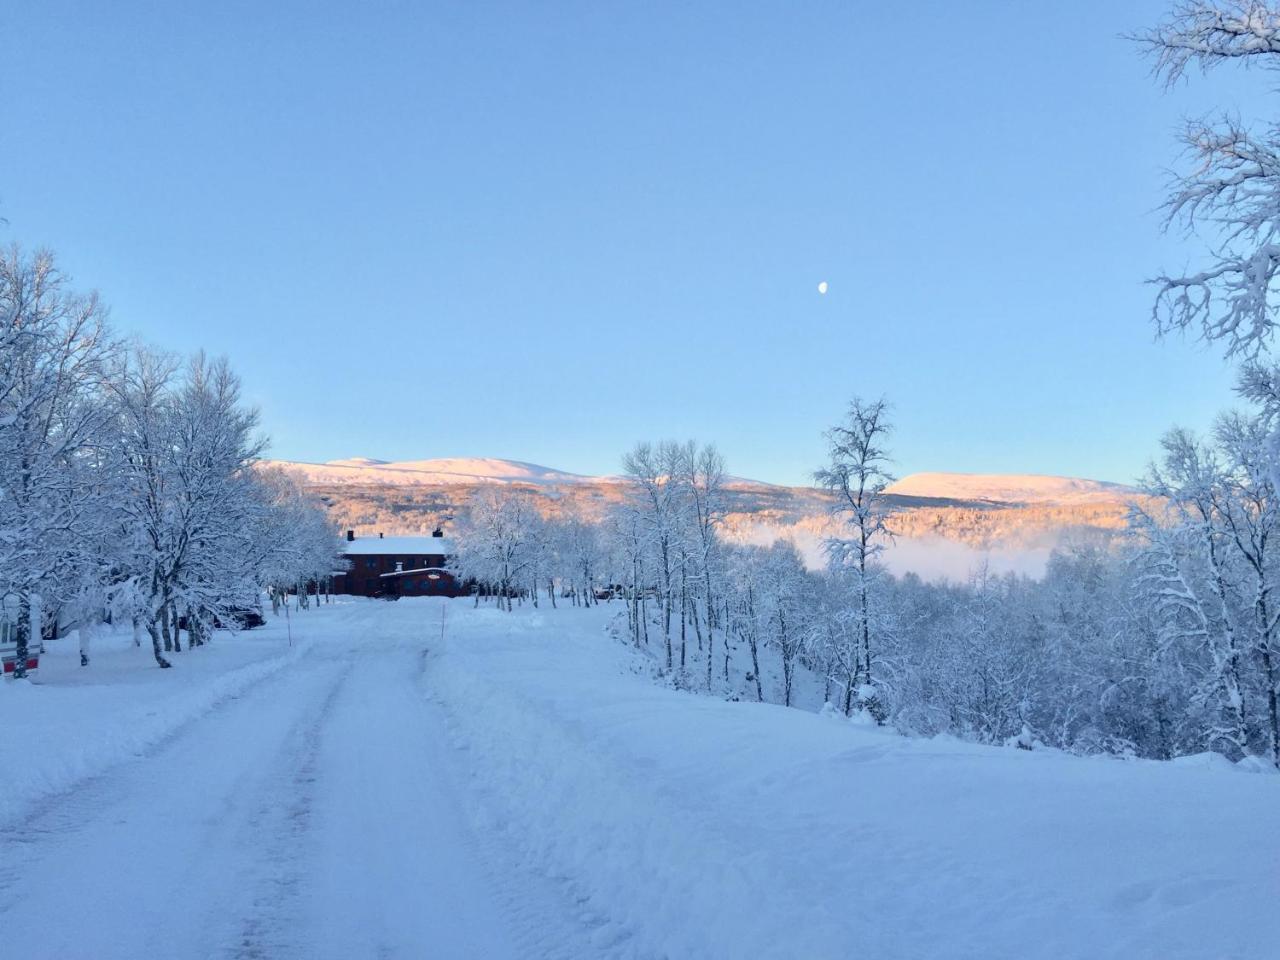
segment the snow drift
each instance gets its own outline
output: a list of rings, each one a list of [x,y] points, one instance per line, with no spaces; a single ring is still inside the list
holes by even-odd
[[[597,940],[616,956],[701,958],[988,957],[1186,958],[1259,956],[1280,940],[1280,921],[1272,907],[1280,892],[1280,840],[1264,827],[1280,799],[1280,778],[1225,769],[1096,758],[973,745],[949,739],[909,740],[887,731],[774,705],[718,701],[655,687],[638,675],[630,653],[600,630],[608,610],[503,614],[483,609],[450,620],[450,635],[431,660],[426,682],[448,711],[455,744],[465,751],[482,795],[475,814],[481,831],[496,831],[527,867],[561,878],[569,896],[600,924]]]

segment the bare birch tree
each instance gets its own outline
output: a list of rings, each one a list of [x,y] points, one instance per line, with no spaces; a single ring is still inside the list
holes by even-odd
[[[854,580],[856,595],[857,674],[853,686],[865,688],[858,694],[874,711],[873,636],[875,613],[872,604],[873,583],[879,574],[876,562],[890,536],[885,523],[889,506],[884,491],[893,478],[887,470],[890,455],[884,445],[892,429],[888,417],[888,405],[884,399],[869,401],[856,396],[851,402],[844,421],[828,431],[829,465],[814,474],[816,482],[836,496],[834,510],[852,532],[852,536],[828,538],[826,547],[833,568],[846,571]]]

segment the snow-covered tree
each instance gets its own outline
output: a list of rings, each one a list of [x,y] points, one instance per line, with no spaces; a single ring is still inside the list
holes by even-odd
[[[274,611],[289,602],[290,591],[296,592],[299,607],[306,607],[308,590],[314,588],[317,594],[326,589],[333,573],[344,569],[341,542],[320,504],[304,491],[296,478],[279,468],[254,470],[251,509],[253,518],[247,550],[242,559],[245,568],[254,572],[256,582],[266,586]]]
[[[1188,157],[1187,170],[1176,176],[1165,206],[1169,224],[1206,237],[1210,244],[1208,263],[1199,271],[1158,276],[1153,317],[1159,331],[1193,330],[1208,340],[1222,342],[1228,355],[1254,357],[1270,343],[1276,323],[1275,286],[1280,259],[1280,124],[1270,120],[1256,128],[1237,118],[1226,115],[1217,121],[1194,120],[1186,122],[1181,137]],[[1206,71],[1230,62],[1273,66],[1280,63],[1280,6],[1269,0],[1190,0],[1176,4],[1166,21],[1135,38],[1154,59],[1156,73],[1171,86],[1195,65]]]
[[[724,458],[713,444],[698,447],[691,443],[686,447],[685,462],[687,477],[684,485],[689,501],[685,516],[692,527],[691,535],[685,538],[692,542],[691,553],[695,559],[697,584],[702,602],[702,618],[706,631],[706,687],[712,689],[713,666],[715,661],[715,632],[718,626],[716,608],[719,585],[717,578],[721,542],[718,532],[726,513],[725,492],[726,472]],[[699,632],[699,648],[703,644],[695,602],[693,621]]]
[[[623,462],[625,473],[637,490],[635,510],[648,530],[648,540],[653,546],[662,614],[662,623],[667,669],[673,668],[674,659],[671,627],[679,579],[679,567],[682,556],[682,524],[687,503],[685,486],[688,476],[685,466],[687,450],[680,443],[664,441],[657,444],[641,443],[625,456]]]
[[[477,604],[482,595],[496,596],[500,605],[511,611],[514,597],[528,589],[533,572],[537,569],[539,554],[538,536],[541,531],[541,524],[531,496],[527,491],[515,487],[493,486],[480,489],[469,501],[467,515],[459,530],[457,551],[450,561],[451,569],[460,580],[477,582]]]
[[[595,592],[607,570],[608,558],[601,526],[576,517],[569,517],[555,527],[554,532],[557,542],[556,553],[560,561],[561,576],[575,605],[590,606],[596,603]]]
[[[198,354],[184,366],[171,357],[136,348],[116,372],[115,387],[123,464],[121,504],[130,534],[123,563],[138,583],[143,625],[151,636],[156,662],[163,667],[170,665],[163,653],[181,649],[178,621],[209,624],[254,601],[258,589],[253,570],[244,564],[254,538],[254,479],[251,467],[263,446],[256,434],[257,414],[241,404],[239,381],[225,360],[210,361]]]
[[[653,552],[652,528],[635,502],[627,502],[610,512],[605,522],[608,538],[618,558],[627,597],[629,624],[633,641],[637,647],[649,644],[647,603],[649,588],[653,580],[650,570],[650,557]]]
[[[18,603],[16,678],[25,677],[28,645],[35,630],[31,613],[33,599],[56,620],[58,607],[80,594],[83,581],[97,579],[92,557],[85,555],[107,496],[95,451],[105,443],[109,418],[101,390],[105,370],[114,348],[105,327],[105,313],[96,296],[72,292],[50,253],[24,254],[17,246],[0,251],[0,595],[15,595]]]
[[[894,478],[888,473],[889,453],[884,445],[892,429],[888,417],[888,403],[883,399],[869,401],[855,396],[843,420],[828,432],[829,464],[815,473],[817,483],[835,495],[835,514],[844,521],[850,536],[828,538],[826,545],[833,568],[845,571],[854,580],[857,654],[853,659],[856,665],[852,686],[872,710],[879,710],[874,688],[873,665],[873,637],[877,615],[873,606],[875,581],[881,574],[876,562],[890,534],[886,526],[888,505],[884,490]]]
[[[816,608],[813,578],[806,570],[798,550],[791,543],[780,541],[766,549],[762,557],[761,601],[768,627],[768,644],[778,652],[781,663],[783,687],[781,700],[784,706],[792,706],[797,664],[811,637],[810,627]]]

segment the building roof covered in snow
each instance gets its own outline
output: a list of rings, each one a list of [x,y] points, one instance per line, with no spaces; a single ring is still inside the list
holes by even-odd
[[[399,535],[395,536],[362,536],[343,541],[344,553],[349,556],[390,555],[420,556],[447,555],[453,553],[453,545],[449,538],[426,535]]]

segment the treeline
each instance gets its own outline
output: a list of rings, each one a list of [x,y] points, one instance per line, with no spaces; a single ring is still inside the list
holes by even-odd
[[[207,641],[211,627],[256,604],[263,587],[282,589],[330,574],[341,550],[322,510],[283,474],[259,471],[252,466],[262,449],[256,413],[243,403],[239,381],[225,360],[211,360],[201,354],[185,359],[122,341],[111,329],[98,297],[74,292],[48,252],[27,254],[15,246],[0,252],[0,589],[4,616],[17,639],[16,675],[24,676],[27,645],[50,623],[82,625],[82,663],[88,663],[87,639],[95,624],[110,620],[133,622],[135,640],[147,634],[160,667],[171,665],[165,654],[182,650],[181,627],[193,646]]]
[[[839,503],[825,570],[808,570],[792,543],[745,547],[723,539],[725,465],[714,447],[670,442],[640,445],[625,457],[629,496],[598,522],[571,516],[546,518],[524,489],[499,487],[479,491],[457,532],[456,573],[480,584],[475,602],[591,605],[607,600],[624,604],[629,641],[654,653],[666,678],[679,687],[793,705],[801,676],[829,708],[922,736],[946,733],[986,743],[1162,758],[1209,750],[1280,765],[1277,689],[1280,558],[1268,546],[1280,531],[1266,413],[1224,415],[1207,442],[1173,431],[1123,538],[1086,540],[1057,550],[1042,580],[976,569],[965,583],[937,584],[888,574],[879,557],[889,540],[885,441],[890,431],[884,403],[857,400],[830,435],[830,463],[816,474]]]

